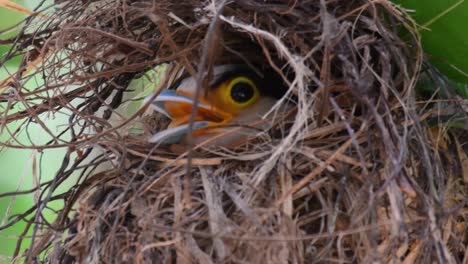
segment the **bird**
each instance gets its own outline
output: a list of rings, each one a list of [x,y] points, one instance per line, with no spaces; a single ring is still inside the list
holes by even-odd
[[[207,146],[214,146],[231,147],[240,145],[253,135],[270,128],[273,124],[272,120],[261,118],[274,107],[278,100],[284,97],[287,91],[287,87],[282,77],[272,70],[257,71],[246,65],[229,64],[213,66],[212,79],[202,85],[197,102],[197,109],[191,131],[193,145],[203,144]],[[158,144],[176,144],[185,145],[189,144],[188,134],[193,106],[195,101],[197,82],[196,77],[184,75],[170,87],[161,91],[156,97],[150,95],[144,100],[144,104],[148,104],[151,109],[162,114],[171,120],[168,127],[150,136],[148,142]],[[293,105],[290,101],[285,104],[288,108]]]

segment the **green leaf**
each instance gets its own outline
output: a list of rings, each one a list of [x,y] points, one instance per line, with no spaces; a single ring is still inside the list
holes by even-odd
[[[464,83],[468,83],[468,36],[467,32],[468,20],[468,1],[462,0],[429,0],[425,1],[417,0],[394,0],[394,2],[409,10],[413,17],[421,26],[420,30],[424,50],[429,56],[431,62],[443,73],[456,82]]]

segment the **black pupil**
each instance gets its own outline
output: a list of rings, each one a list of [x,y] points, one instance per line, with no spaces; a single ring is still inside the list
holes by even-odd
[[[252,86],[248,83],[244,82],[235,83],[231,90],[231,96],[234,101],[238,103],[244,103],[250,100],[254,95],[254,90]]]

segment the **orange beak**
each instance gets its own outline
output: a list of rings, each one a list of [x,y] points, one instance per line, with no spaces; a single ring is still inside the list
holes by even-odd
[[[168,127],[168,128],[153,135],[149,140],[150,142],[155,143],[172,144],[181,142],[186,137],[189,130],[189,123],[192,117],[192,112],[194,103],[194,99],[191,95],[175,90],[164,90],[151,102],[150,107],[154,110],[163,114],[172,120]],[[192,128],[192,135],[195,136],[205,135],[213,132],[213,129],[225,125],[231,121],[233,117],[230,113],[225,112],[215,107],[203,98],[199,98],[197,105]]]

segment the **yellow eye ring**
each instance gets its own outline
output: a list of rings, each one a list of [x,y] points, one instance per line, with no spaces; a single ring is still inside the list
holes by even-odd
[[[226,92],[226,96],[229,100],[231,105],[238,107],[244,107],[249,105],[255,102],[259,98],[260,94],[258,89],[252,80],[246,77],[237,77],[232,79],[227,86]]]
[[[243,76],[239,76],[227,80],[214,88],[208,95],[210,103],[215,107],[229,113],[234,114],[239,112],[258,101],[260,97],[260,92],[258,88],[255,84],[250,78]]]

